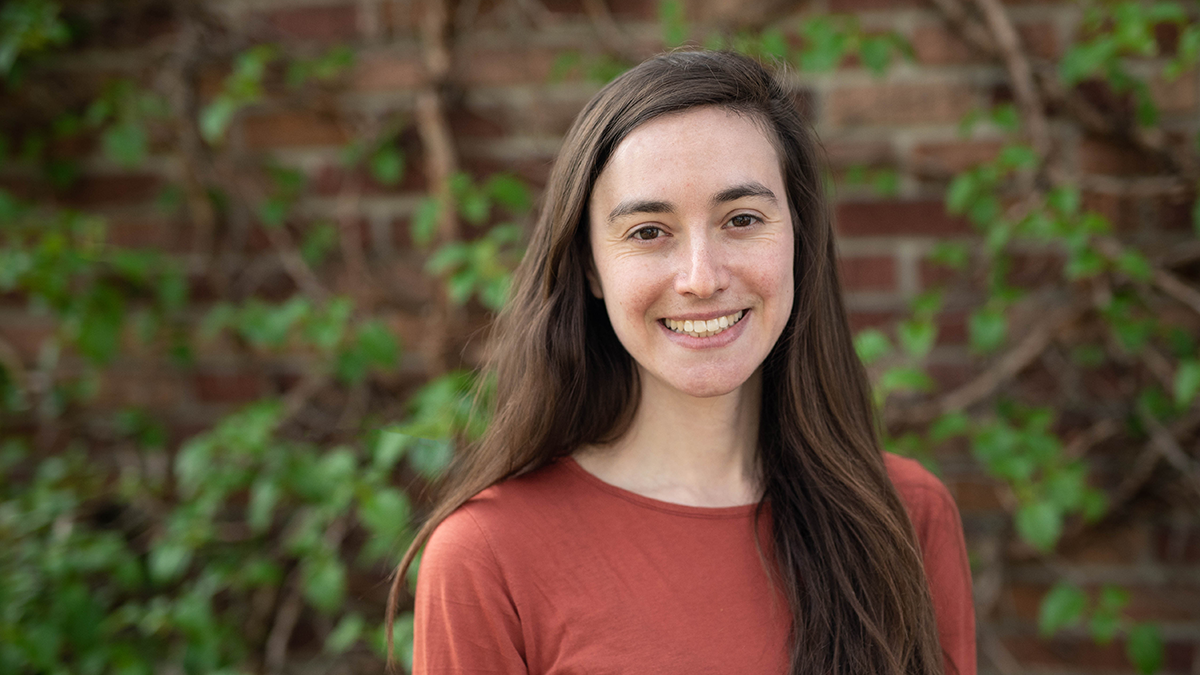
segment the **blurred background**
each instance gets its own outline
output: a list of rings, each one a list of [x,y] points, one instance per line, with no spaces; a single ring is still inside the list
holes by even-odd
[[[938,473],[958,500],[973,560],[981,673],[1200,673],[1200,68],[1200,5],[1194,2],[1003,2],[996,0],[210,0],[9,0],[0,6],[0,672],[19,674],[380,673],[387,581],[452,454],[487,422],[468,415],[493,313],[502,303],[559,141],[580,107],[607,81],[646,56],[685,44],[736,49],[779,64],[825,144],[855,343],[874,380],[887,449],[919,459]],[[411,599],[404,598],[395,634],[402,668],[411,656]]]

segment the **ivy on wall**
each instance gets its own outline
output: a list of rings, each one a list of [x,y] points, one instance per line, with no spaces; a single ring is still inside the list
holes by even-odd
[[[18,673],[283,672],[299,631],[322,647],[304,659],[383,655],[382,585],[354,592],[355,580],[380,576],[408,544],[425,487],[441,476],[458,445],[478,436],[486,421],[472,414],[472,394],[481,384],[462,348],[475,320],[501,307],[534,202],[530,186],[508,173],[476,178],[461,170],[445,137],[445,91],[430,85],[431,116],[352,119],[345,124],[335,216],[313,218],[304,211],[314,178],[307,171],[242,150],[234,135],[244,115],[271,102],[302,100],[320,109],[356,58],[344,46],[309,54],[276,43],[246,42],[216,17],[170,5],[185,29],[203,37],[180,47],[178,88],[121,78],[47,107],[36,73],[83,38],[81,28],[52,0],[15,0],[0,8],[0,73],[5,93],[24,114],[0,135],[0,158],[42,186],[27,193],[0,189],[0,293],[52,321],[32,366],[0,341],[0,671]],[[1195,128],[1186,144],[1166,143],[1144,74],[1147,63],[1164,79],[1183,77],[1200,62],[1200,21],[1193,7],[1170,2],[1089,4],[1080,35],[1056,64],[1041,63],[1022,52],[1002,7],[983,1],[935,3],[985,53],[1003,63],[1015,99],[964,119],[964,135],[981,124],[1006,138],[994,159],[946,179],[946,210],[969,219],[976,235],[941,242],[932,261],[981,285],[967,321],[969,345],[983,366],[976,379],[942,391],[929,370],[942,312],[955,301],[955,285],[923,292],[896,326],[857,334],[858,355],[873,369],[887,449],[935,463],[933,449],[959,442],[1001,487],[1017,552],[1062,574],[1039,608],[1042,635],[1083,630],[1101,644],[1120,638],[1138,672],[1157,673],[1165,660],[1161,628],[1127,615],[1128,592],[1116,585],[1088,588],[1055,562],[1056,547],[1121,511],[1162,465],[1194,500],[1200,493],[1195,444],[1200,423],[1199,294],[1193,257],[1164,258],[1147,242],[1126,238],[1103,215],[1085,206],[1086,182],[1055,147],[1051,123],[1072,123],[1133,145],[1164,167],[1155,189],[1192,200],[1193,244],[1200,235],[1200,176]],[[261,363],[303,358],[303,376],[177,443],[166,423],[147,408],[105,413],[97,392],[129,358],[158,359],[180,379],[215,348]],[[795,25],[700,35],[677,0],[658,5],[664,47],[692,42],[786,62],[804,74],[832,71],[851,57],[879,76],[913,53],[903,36],[865,31],[852,16],[812,15]],[[87,172],[68,146],[90,140],[111,165],[131,170],[148,166],[167,148],[177,148],[184,168],[157,200],[162,212],[189,224],[195,235],[186,265],[179,252],[114,244],[105,218],[64,198]],[[387,313],[390,283],[366,254],[355,216],[366,183],[396,189],[414,169],[405,137],[419,126],[430,189],[412,208],[407,230],[428,285],[427,344],[402,344]],[[599,56],[565,53],[553,75],[610,79],[632,63],[620,45]],[[1033,363],[1053,361],[1064,398],[1053,406],[1023,395],[1022,379]],[[1114,443],[1132,446],[1124,483],[1104,487],[1094,478],[1093,451]],[[251,233],[261,233],[286,293],[267,293],[248,255]],[[1016,258],[1035,253],[1058,262],[1034,289],[1011,283]],[[892,169],[859,168],[846,178],[892,194],[901,180]],[[1080,382],[1114,376],[1129,395],[1098,401]],[[412,655],[410,614],[396,625],[402,663]],[[395,374],[415,359],[424,365],[419,384],[397,384]],[[200,65],[223,68],[215,91],[200,92]],[[426,51],[445,49],[446,30],[424,36]],[[975,575],[1002,574],[1002,566],[984,560]],[[1168,27],[1176,37],[1168,50],[1155,35]],[[1105,92],[1099,103],[1079,93],[1087,86]]]

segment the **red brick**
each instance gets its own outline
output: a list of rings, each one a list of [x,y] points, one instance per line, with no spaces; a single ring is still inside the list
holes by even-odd
[[[890,10],[905,8],[923,7],[924,3],[919,0],[830,0],[828,10],[832,13],[855,13],[863,11]]]
[[[1200,590],[1192,585],[1172,584],[1160,586],[1140,586],[1128,587],[1130,594],[1130,602],[1124,609],[1131,619],[1138,621],[1185,622],[1200,622]]]
[[[950,174],[961,172],[992,160],[997,156],[1004,143],[999,141],[945,141],[920,143],[913,147],[914,168],[920,172],[932,172]]]
[[[382,22],[393,37],[402,34],[410,33],[419,26],[418,5],[414,2],[398,2],[391,1],[382,3]]]
[[[1129,673],[1133,670],[1125,654],[1126,648],[1123,638],[1119,638],[1106,645],[1098,645],[1088,637],[1069,637],[1064,635],[1048,640],[1042,640],[1032,634],[1025,636],[1010,636],[1003,639],[1003,643],[1021,665],[1033,669],[1044,669],[1094,673],[1105,672]],[[1166,674],[1182,674],[1192,672],[1192,661],[1197,645],[1171,640],[1166,643],[1164,669],[1158,672]]]
[[[829,166],[836,168],[844,168],[856,166],[890,166],[896,164],[896,157],[891,144],[884,142],[860,142],[833,140],[824,145]]]
[[[937,384],[937,391],[946,391],[963,385],[970,381],[976,372],[966,361],[959,363],[935,363],[927,365],[927,371]]]
[[[140,217],[121,216],[108,218],[108,223],[106,241],[112,245],[124,248],[150,248],[171,251],[181,251],[179,236],[180,228],[178,223],[162,216]]]
[[[658,3],[641,0],[609,0],[608,5],[610,11],[615,18],[621,19],[644,20],[656,20],[658,16]],[[689,3],[685,3],[685,16],[688,16]]]
[[[95,400],[97,407],[112,410],[133,407],[163,411],[178,405],[181,399],[183,381],[175,375],[165,372],[143,371],[122,367],[104,372],[101,376],[99,389]],[[122,350],[127,356],[129,351]]]
[[[964,515],[977,514],[989,514],[1004,512],[1004,506],[998,495],[995,482],[989,479],[978,477],[962,477],[947,483],[953,495],[958,508]]]
[[[70,206],[85,208],[144,203],[159,195],[162,185],[161,177],[149,174],[114,174],[110,175],[84,175],[66,191],[62,200]]]
[[[264,393],[265,383],[262,377],[252,372],[201,372],[194,375],[195,392],[199,401],[211,403],[240,403],[255,400]]]
[[[543,84],[549,79],[557,53],[547,49],[493,49],[478,48],[463,50],[455,56],[453,80],[465,86],[490,86],[524,84]]]
[[[336,42],[351,41],[358,36],[357,8],[355,4],[293,7],[274,10],[265,14],[264,18],[267,24],[283,39],[324,42]]]
[[[967,85],[959,83],[894,83],[868,86],[848,86],[833,89],[825,102],[824,113],[828,123],[838,127],[849,127],[879,125],[907,125],[933,123],[944,124],[958,122],[979,103],[976,91]]]
[[[1059,38],[1057,27],[1051,23],[1041,22],[1043,23],[1032,23],[1018,24],[1016,28],[1027,52],[1035,56],[1051,60],[1059,58],[1062,53],[1062,47]]]
[[[896,269],[894,256],[856,256],[854,257],[842,257],[839,262],[841,277],[844,290],[850,292],[873,291],[890,291],[896,288]]]
[[[1125,176],[1154,173],[1156,168],[1153,159],[1131,146],[1117,143],[1093,137],[1087,137],[1081,141],[1078,150],[1080,168],[1084,173]]]
[[[56,323],[46,318],[25,315],[19,318],[10,319],[6,316],[5,321],[0,324],[0,339],[14,349],[24,362],[29,363],[35,362],[44,343],[53,337],[56,332]]]
[[[1160,561],[1167,564],[1180,564],[1193,565],[1200,564],[1200,524],[1193,523],[1179,528],[1164,525],[1155,529],[1153,540],[1153,551],[1156,558]]]
[[[346,131],[335,120],[311,111],[289,111],[274,113],[265,113],[247,117],[244,122],[244,134],[247,147],[254,149],[312,146],[327,146],[344,144],[348,139]]]
[[[497,109],[475,109],[465,106],[457,106],[446,113],[454,138],[503,138],[506,133],[506,123],[504,111]]]
[[[947,214],[941,201],[905,201],[893,200],[869,202],[841,202],[836,207],[837,228],[839,236],[869,236],[888,235],[892,236],[921,235],[946,236],[972,232],[970,226],[965,219]]]
[[[1082,195],[1081,203],[1084,211],[1093,211],[1106,218],[1117,231],[1129,231],[1139,229],[1141,222],[1136,199],[1112,194],[1089,192],[1084,191]]]
[[[938,333],[936,344],[941,345],[965,345],[968,340],[968,312],[961,310],[951,310],[943,312],[937,316]]]
[[[1149,546],[1149,535],[1145,528],[1134,524],[1118,524],[1090,530],[1083,535],[1071,541],[1061,549],[1060,553],[1066,561],[1072,564],[1132,565],[1138,562]]]
[[[424,68],[417,54],[376,53],[362,56],[357,60],[350,79],[352,88],[361,91],[401,91],[415,88],[421,85],[425,77]],[[395,3],[386,3],[390,6]]]
[[[1010,256],[1010,266],[1006,278],[1008,283],[1019,288],[1033,289],[1042,287],[1046,284],[1063,278],[1064,270],[1064,259],[1062,255],[1051,251],[1033,252],[1018,252]]]
[[[876,311],[862,311],[850,310],[848,314],[848,322],[853,334],[869,328],[888,330],[902,315],[896,312]]]
[[[967,272],[954,269],[927,259],[921,259],[918,264],[918,269],[920,284],[922,289],[951,286],[956,288],[968,281]]]
[[[987,59],[961,39],[943,23],[920,25],[914,30],[911,41],[916,61],[921,64],[935,65],[958,64],[987,61]]]
[[[1182,75],[1174,80],[1168,80],[1160,75],[1156,75],[1150,79],[1149,84],[1150,94],[1152,99],[1162,112],[1175,114],[1192,112],[1196,110],[1200,95],[1198,91],[1196,73],[1193,71]]]

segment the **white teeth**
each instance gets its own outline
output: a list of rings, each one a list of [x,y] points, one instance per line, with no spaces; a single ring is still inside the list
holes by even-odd
[[[689,320],[681,321],[670,319],[664,319],[663,323],[672,331],[694,337],[705,337],[717,334],[738,323],[743,316],[744,311],[739,311],[733,314],[705,321],[695,321]]]

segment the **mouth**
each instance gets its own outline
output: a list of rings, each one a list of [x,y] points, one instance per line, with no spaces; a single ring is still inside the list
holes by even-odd
[[[737,324],[744,316],[746,310],[740,310],[735,313],[708,320],[677,320],[668,318],[660,319],[661,323],[673,332],[694,337],[710,337],[725,331]]]

